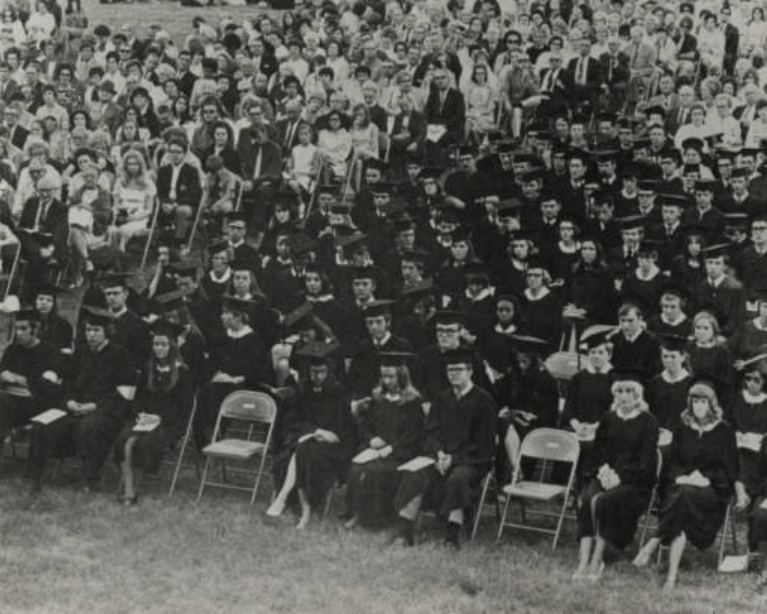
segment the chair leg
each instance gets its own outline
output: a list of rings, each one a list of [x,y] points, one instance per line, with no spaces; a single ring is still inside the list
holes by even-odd
[[[567,508],[569,497],[569,489],[565,494],[563,503],[560,515],[558,519],[556,530],[553,541],[552,546],[552,550],[556,550],[557,545],[562,528]]]
[[[473,520],[472,529],[470,539],[473,543],[475,539],[482,514],[487,494],[489,488],[490,474],[485,478],[478,506],[477,506],[474,519]]]
[[[196,501],[199,502],[202,496],[205,484],[206,484],[206,480],[210,462],[210,457],[206,457],[205,463],[199,489],[198,494]]]
[[[256,500],[258,490],[261,479],[263,472],[266,460],[266,450],[261,455],[261,460],[258,464],[257,474],[252,496],[250,505],[253,506]]]
[[[330,512],[332,504],[335,488],[335,484],[328,492],[326,496],[324,508],[322,521],[325,522]]]
[[[503,512],[500,519],[498,532],[496,540],[498,542],[501,540],[504,527],[505,527],[505,523],[511,502],[511,495],[507,495],[507,497],[504,506]]]

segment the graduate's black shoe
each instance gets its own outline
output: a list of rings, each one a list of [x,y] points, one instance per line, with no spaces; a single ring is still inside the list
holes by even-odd
[[[447,547],[456,549],[456,550],[460,549],[460,532],[463,525],[453,522],[448,522],[446,529],[444,543]]]
[[[390,541],[391,545],[399,545],[399,544],[410,547],[415,545],[415,522],[399,517],[397,523],[397,528]]]

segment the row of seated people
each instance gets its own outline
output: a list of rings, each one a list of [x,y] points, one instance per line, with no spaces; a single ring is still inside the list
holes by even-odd
[[[436,393],[421,392],[411,383],[408,351],[379,351],[367,397],[354,396],[335,357],[336,344],[321,342],[304,330],[280,402],[279,424],[274,451],[277,494],[266,516],[280,517],[294,492],[298,495],[302,528],[337,480],[347,482],[349,526],[396,518],[398,539],[413,544],[414,524],[425,498],[446,520],[446,542],[455,545],[476,488],[501,454],[495,442],[502,441],[513,466],[521,439],[535,426],[557,426],[556,394],[541,406],[532,402],[542,383],[554,381],[539,359],[543,341],[517,334],[513,353],[519,370],[513,377],[524,388],[532,388],[532,396],[496,401],[497,391],[485,382],[474,351],[456,344],[434,361],[445,380]],[[634,373],[612,371],[610,361],[615,331],[602,331],[585,337],[590,361],[571,383],[561,426],[575,431],[584,444],[579,472],[578,524],[581,552],[576,578],[600,578],[607,542],[622,550],[630,544],[656,478],[656,448],[665,449],[663,501],[657,534],[637,556],[636,564],[644,564],[659,543],[672,544],[668,583],[673,586],[686,539],[701,549],[713,543],[730,499],[750,514],[750,546],[761,548],[765,473],[763,440],[767,402],[764,355],[742,365],[743,390],[722,410],[714,383],[694,380],[685,367],[685,347],[677,338],[664,338],[660,357],[665,369],[649,382]],[[66,414],[48,424],[33,426],[28,467],[35,490],[40,488],[47,458],[76,454],[84,460],[84,477],[89,488],[98,487],[101,469],[112,448],[125,476],[120,501],[136,503],[133,466],[156,470],[163,455],[178,440],[196,393],[201,407],[195,427],[199,446],[208,441],[221,401],[232,391],[277,383],[265,347],[249,324],[250,302],[227,295],[221,305],[222,338],[212,344],[205,380],[193,376],[201,356],[187,308],[172,304],[146,335],[145,355],[122,321],[128,296],[124,276],[113,276],[102,284],[108,308],[87,306],[82,310],[82,339],[72,356],[49,343],[56,327],[64,340],[67,326],[51,316],[54,290],[39,291],[37,306],[16,313],[13,340],[0,364],[2,436],[49,408],[61,408]],[[664,397],[662,408],[672,407],[663,438],[658,418],[644,400],[644,390]],[[397,472],[398,465],[419,456],[428,456],[434,463],[411,473]],[[375,450],[373,461],[352,463],[357,452]],[[380,317],[381,306],[373,306],[367,320],[372,330]],[[451,334],[444,322],[459,323],[454,315],[440,318],[443,338]],[[135,431],[135,426],[156,423],[161,425],[148,432]],[[621,323],[636,312],[624,310]]]

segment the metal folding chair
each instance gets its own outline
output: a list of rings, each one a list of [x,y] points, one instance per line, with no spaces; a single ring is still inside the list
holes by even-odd
[[[197,407],[197,400],[195,396],[190,413],[186,428],[182,437],[178,456],[175,461],[163,460],[163,464],[169,464],[174,466],[173,476],[171,482],[168,493],[168,497],[173,495],[179,476],[181,469],[194,467],[197,479],[200,480],[200,469],[196,451],[193,463],[184,463],[184,456],[190,443],[192,443],[193,437],[193,423],[195,418]]]
[[[206,458],[197,499],[200,500],[206,486],[237,490],[252,491],[250,505],[254,504],[265,465],[268,451],[273,433],[277,409],[276,401],[266,393],[246,390],[241,390],[229,394],[221,404],[211,443],[201,450]],[[260,456],[260,460],[257,464],[257,471],[252,488],[238,485],[226,481],[226,461],[248,461]],[[230,437],[222,438],[222,424],[224,420],[245,423],[249,426],[246,439]],[[210,462],[215,459],[222,461],[223,482],[207,481]],[[266,434],[263,441],[256,441],[251,439],[259,425],[266,428]],[[252,475],[249,471],[238,470],[230,473],[242,473]]]
[[[523,439],[511,484],[502,489],[507,498],[499,525],[497,541],[501,540],[505,526],[554,535],[552,548],[555,549],[560,535],[569,499],[573,489],[577,463],[580,451],[580,446],[575,434],[566,431],[542,427],[531,432]],[[561,498],[562,504],[557,517],[556,530],[527,524],[505,522],[513,499],[519,499],[523,505],[526,501],[550,504]],[[562,462],[571,464],[567,485],[545,482],[547,462]],[[543,461],[544,465],[538,481],[521,480],[521,468],[523,457]]]

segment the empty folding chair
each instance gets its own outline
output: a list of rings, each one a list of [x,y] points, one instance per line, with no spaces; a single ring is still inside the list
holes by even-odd
[[[206,486],[251,491],[251,506],[255,502],[273,432],[277,409],[276,402],[267,393],[243,390],[234,392],[227,396],[222,403],[216,423],[211,444],[207,445],[202,451],[206,458],[197,500],[200,500]],[[216,459],[223,461],[222,470],[226,468],[226,460],[243,461],[260,458],[256,465],[257,471],[252,489],[224,481],[220,482],[208,481],[207,477],[211,460]],[[248,424],[247,439],[229,437],[220,439],[223,432],[222,421],[235,421]],[[258,424],[266,428],[266,434],[263,441],[251,440]]]
[[[575,434],[566,431],[548,428],[541,428],[530,432],[522,442],[511,484],[502,489],[507,497],[500,523],[497,538],[500,542],[505,527],[517,528],[554,535],[552,548],[555,549],[559,538],[567,507],[573,488],[580,446]],[[562,499],[560,511],[555,515],[557,519],[556,529],[505,521],[514,499],[519,499],[521,503],[533,502],[550,504]],[[544,482],[546,475],[545,464],[557,462],[569,463],[571,467],[566,485]],[[523,458],[529,458],[544,462],[544,468],[538,481],[526,480],[521,479],[521,467]]]

